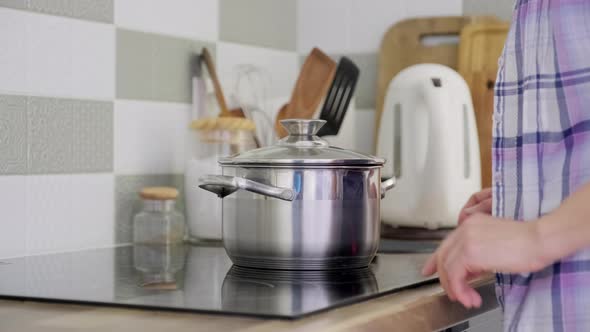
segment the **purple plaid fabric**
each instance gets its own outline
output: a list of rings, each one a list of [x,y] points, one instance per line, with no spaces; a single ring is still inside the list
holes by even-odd
[[[590,180],[590,0],[518,0],[515,6],[513,21],[499,65],[495,103],[493,153],[494,194],[493,215],[522,221],[533,220],[557,208],[565,198]],[[504,331],[590,331],[590,248],[566,258],[538,272],[529,274],[497,274],[497,295],[504,312]]]

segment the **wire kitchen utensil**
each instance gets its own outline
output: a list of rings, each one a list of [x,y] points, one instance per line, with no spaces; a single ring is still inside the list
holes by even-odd
[[[234,88],[234,96],[239,106],[243,111],[246,117],[256,123],[256,135],[260,146],[266,146],[274,144],[276,137],[272,120],[272,116],[267,112],[270,110],[269,103],[269,92],[271,85],[271,77],[267,70],[258,66],[247,64],[241,64],[234,67],[234,71],[236,76]]]

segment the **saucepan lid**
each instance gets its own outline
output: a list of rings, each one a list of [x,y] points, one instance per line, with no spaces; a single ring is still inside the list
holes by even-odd
[[[288,136],[280,140],[276,145],[242,152],[219,160],[220,165],[273,166],[295,166],[299,165],[306,166],[382,166],[386,160],[369,155],[336,147],[330,146],[328,142],[317,136],[317,131],[327,122],[324,120],[287,119],[280,122],[288,131]]]

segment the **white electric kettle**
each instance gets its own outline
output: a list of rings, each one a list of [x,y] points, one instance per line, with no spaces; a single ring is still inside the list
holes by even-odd
[[[377,155],[385,157],[388,161],[382,171],[382,177],[397,177],[396,189],[387,194],[381,205],[382,221],[394,226],[418,227],[432,229],[453,227],[457,225],[458,215],[462,207],[473,193],[481,189],[479,147],[476,125],[470,91],[465,81],[456,71],[443,65],[433,64],[419,64],[401,71],[389,84],[380,123],[377,146]]]

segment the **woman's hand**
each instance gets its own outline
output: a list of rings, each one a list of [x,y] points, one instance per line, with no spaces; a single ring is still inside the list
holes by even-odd
[[[478,213],[482,213],[486,214],[491,215],[492,205],[492,192],[491,188],[486,188],[472,195],[462,209],[459,215],[458,222],[460,226],[466,218],[473,214]]]
[[[437,272],[442,286],[452,301],[457,300],[466,307],[479,307],[482,301],[480,295],[467,283],[470,279],[484,272],[491,271],[499,271],[511,273],[522,273],[538,271],[550,263],[546,258],[542,256],[540,234],[537,226],[538,222],[519,222],[498,219],[486,214],[478,213],[468,216],[465,223],[450,234],[441,244],[434,254],[429,258],[422,271],[424,275],[431,275]]]

